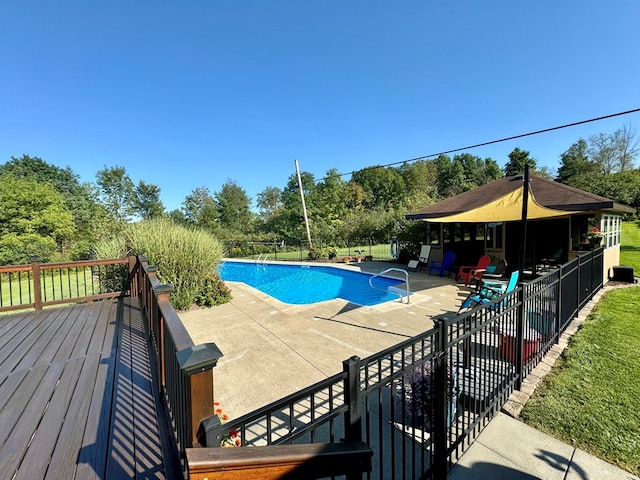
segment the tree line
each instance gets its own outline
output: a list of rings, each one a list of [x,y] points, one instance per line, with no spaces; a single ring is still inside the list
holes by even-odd
[[[284,187],[268,186],[256,196],[254,209],[245,190],[233,180],[227,180],[218,191],[213,192],[206,186],[199,186],[186,196],[180,208],[167,212],[162,202],[160,186],[142,181],[134,183],[123,166],[105,167],[96,173],[95,182],[82,182],[71,168],[54,166],[39,157],[24,156],[11,158],[0,167],[0,264],[22,264],[34,257],[49,261],[90,258],[93,246],[98,242],[116,236],[128,223],[163,217],[181,225],[202,229],[222,240],[300,241],[306,237],[297,176],[292,174]],[[317,179],[310,172],[300,172],[312,237],[336,244],[348,239],[386,239],[416,229],[418,224],[405,220],[406,213],[506,176],[521,174],[527,164],[533,174],[544,176],[640,209],[640,170],[634,167],[639,151],[637,133],[626,126],[609,134],[603,133],[579,140],[561,154],[555,176],[546,167],[538,168],[537,160],[527,151],[515,147],[502,169],[495,160],[466,153],[404,163],[396,167],[375,165],[357,171],[347,180],[335,169],[329,169],[323,178]]]

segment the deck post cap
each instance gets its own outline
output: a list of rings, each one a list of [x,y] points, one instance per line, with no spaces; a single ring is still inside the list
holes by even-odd
[[[153,290],[157,295],[171,293],[175,290],[173,285],[169,284],[161,284],[153,286]]]
[[[177,360],[180,367],[187,375],[192,375],[207,370],[211,369],[216,366],[218,359],[223,355],[215,343],[204,343],[183,349],[176,353]]]

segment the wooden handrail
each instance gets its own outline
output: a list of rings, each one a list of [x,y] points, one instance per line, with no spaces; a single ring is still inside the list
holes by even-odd
[[[125,265],[130,262],[130,258],[118,258],[114,259],[90,260],[50,263],[40,263],[39,259],[34,259],[30,264],[18,265],[0,266],[0,274],[6,275],[28,273],[30,277],[28,284],[28,293],[22,296],[14,304],[12,298],[9,305],[0,305],[0,312],[5,312],[31,308],[39,310],[46,306],[51,306],[63,304],[87,302],[120,296],[127,292],[117,291],[100,291],[100,293],[87,292],[86,290],[70,288],[65,294],[61,294],[59,298],[47,299],[42,297],[43,287],[49,283],[45,281],[45,272],[50,272],[53,276],[53,270],[68,270],[70,274],[76,269],[94,267]],[[19,282],[13,288],[17,290],[21,289]],[[8,288],[12,289],[11,280]],[[64,287],[56,283],[56,287]],[[50,278],[48,273],[46,278]]]
[[[222,354],[214,344],[195,345],[189,334],[170,301],[170,293],[174,290],[171,285],[163,284],[158,280],[155,266],[149,266],[146,258],[138,256],[132,275],[131,295],[140,297],[140,303],[152,341],[157,376],[156,381],[161,399],[167,403],[167,410],[171,416],[169,423],[174,430],[176,443],[181,451],[192,446],[198,446],[197,433],[201,421],[212,414],[214,398],[212,369]]]
[[[345,442],[343,443],[324,443],[227,448],[209,448],[187,449],[186,455],[190,480],[230,480],[249,479],[256,480],[313,479],[345,475],[349,478],[361,478],[362,473],[371,471],[373,450],[363,442]]]

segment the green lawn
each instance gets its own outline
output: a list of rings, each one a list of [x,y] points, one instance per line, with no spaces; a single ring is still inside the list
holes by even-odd
[[[387,260],[391,258],[389,244],[378,244],[374,245],[357,245],[346,248],[337,248],[337,259],[340,260],[345,256],[350,255],[354,256],[359,255],[363,256],[372,255],[375,260]],[[300,261],[302,256],[302,260],[307,260],[308,249],[303,249],[301,254],[300,249],[294,249],[286,250],[278,249],[277,252],[270,251],[267,255],[268,260],[285,260]],[[257,258],[258,254],[254,254],[253,256],[239,257],[240,258]],[[261,256],[264,258],[264,252]]]
[[[640,310],[640,287],[632,286],[628,288],[613,290],[603,297],[579,331],[573,336],[567,349],[527,403],[522,413],[523,420],[532,426],[630,471],[636,475],[640,475],[640,322],[637,317]],[[632,265],[636,273],[640,268],[640,229],[634,224],[625,224],[623,230],[623,242],[621,264]]]
[[[633,266],[635,276],[640,275],[640,229],[635,222],[624,222],[622,225],[622,235],[621,252],[620,265],[626,265]]]

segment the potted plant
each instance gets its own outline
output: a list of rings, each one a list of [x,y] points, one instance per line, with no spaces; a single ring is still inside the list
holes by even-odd
[[[414,426],[430,424],[431,416],[433,409],[433,398],[435,394],[433,390],[434,380],[433,366],[431,361],[426,361],[425,363],[414,366],[404,375],[404,402],[406,415],[411,421]],[[451,421],[456,415],[458,398],[460,393],[460,389],[458,384],[457,371],[454,367],[449,366],[447,373],[447,398],[448,402],[447,415],[447,425],[451,425]]]
[[[600,245],[605,236],[599,229],[598,227],[593,227],[587,234],[586,236],[589,242],[593,245]]]

